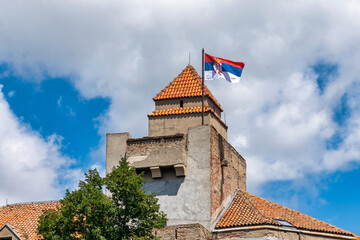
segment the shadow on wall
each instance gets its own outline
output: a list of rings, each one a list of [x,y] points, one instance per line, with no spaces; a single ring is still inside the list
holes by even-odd
[[[144,183],[143,188],[145,190],[148,192],[152,192],[156,194],[157,196],[161,196],[165,195],[172,196],[177,195],[179,189],[181,185],[184,181],[184,177],[177,177],[179,178],[167,179],[160,179]]]

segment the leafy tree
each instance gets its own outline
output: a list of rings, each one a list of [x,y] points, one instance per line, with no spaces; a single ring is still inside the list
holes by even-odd
[[[102,179],[96,169],[90,170],[85,176],[85,181],[80,181],[79,185],[79,189],[71,192],[67,191],[64,199],[60,200],[61,208],[54,210],[45,211],[39,220],[38,231],[45,239],[61,240],[86,239],[105,239],[109,240],[116,239],[153,239],[152,229],[157,228],[162,228],[166,222],[166,218],[164,213],[160,211],[158,202],[153,193],[148,195],[142,188],[143,184],[142,174],[137,175],[135,169],[129,166],[125,159],[121,159],[119,165],[113,168],[112,172]],[[102,191],[104,184],[111,194],[111,197],[106,196]]]

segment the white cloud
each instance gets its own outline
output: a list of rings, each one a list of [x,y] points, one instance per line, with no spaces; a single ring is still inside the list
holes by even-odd
[[[12,90],[8,92],[8,97],[10,98],[14,96],[15,95],[15,91]]]
[[[244,60],[246,64],[242,82],[235,86],[220,81],[207,84],[226,111],[230,140],[247,160],[248,164],[250,189],[257,189],[267,180],[290,180],[302,178],[308,173],[339,170],[358,160],[359,125],[357,121],[360,111],[358,105],[351,108],[352,114],[348,125],[339,127],[333,118],[333,110],[338,105],[343,94],[348,93],[357,101],[358,97],[349,90],[358,88],[360,54],[358,44],[360,40],[360,4],[356,1],[271,1],[224,1],[220,4],[216,1],[121,1],[70,1],[52,2],[19,0],[3,2],[0,11],[0,28],[0,61],[11,64],[14,72],[33,81],[41,81],[44,73],[51,76],[69,76],[83,96],[89,98],[99,96],[111,98],[111,105],[107,112],[100,117],[100,133],[129,131],[135,138],[147,134],[147,114],[153,110],[152,97],[165,86],[184,68],[188,61],[188,51],[192,52],[192,63],[199,71],[201,59],[200,53],[202,46],[211,54],[236,60]],[[316,84],[316,76],[309,67],[321,61],[338,65],[338,74],[326,87],[324,94],[320,94]],[[328,150],[325,143],[339,130],[345,141],[338,150]],[[105,157],[104,144],[93,155]]]
[[[323,158],[322,165],[325,169],[329,171],[333,171],[339,169],[344,169],[351,168],[351,163],[360,162],[360,147],[359,149],[360,143],[360,111],[353,111],[353,116],[349,119],[348,126],[342,133],[344,140],[340,145],[338,149],[333,149],[326,151]]]
[[[72,170],[69,168],[73,160],[61,154],[60,151],[62,138],[54,134],[45,139],[25,125],[21,123],[11,111],[7,103],[1,90],[2,85],[0,85],[0,162],[0,205],[5,205],[7,199],[9,203],[13,203],[26,201],[55,200],[63,196],[65,187],[73,187],[74,182],[78,182],[80,171],[76,169]]]

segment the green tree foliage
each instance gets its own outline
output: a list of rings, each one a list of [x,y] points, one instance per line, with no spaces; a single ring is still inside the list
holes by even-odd
[[[143,183],[142,174],[137,175],[134,168],[129,166],[126,160],[122,159],[117,167],[112,168],[114,170],[103,179],[96,170],[90,170],[85,176],[85,181],[80,181],[79,185],[79,189],[71,192],[67,191],[64,199],[60,200],[61,208],[55,210],[45,211],[39,220],[38,231],[45,239],[59,240],[88,239],[105,239],[109,240],[116,239],[154,239],[152,233],[152,229],[157,228],[162,228],[166,222],[165,214],[159,210],[159,205],[154,194],[148,194],[142,189]],[[102,190],[104,185],[111,194],[111,197],[106,196]]]

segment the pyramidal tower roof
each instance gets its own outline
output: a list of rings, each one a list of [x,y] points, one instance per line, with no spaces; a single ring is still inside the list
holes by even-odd
[[[160,100],[180,98],[198,97],[202,97],[202,79],[193,67],[192,65],[187,65],[185,69],[172,81],[152,99],[155,100]],[[223,110],[218,102],[205,85],[204,86],[204,96],[208,96],[222,112]]]

